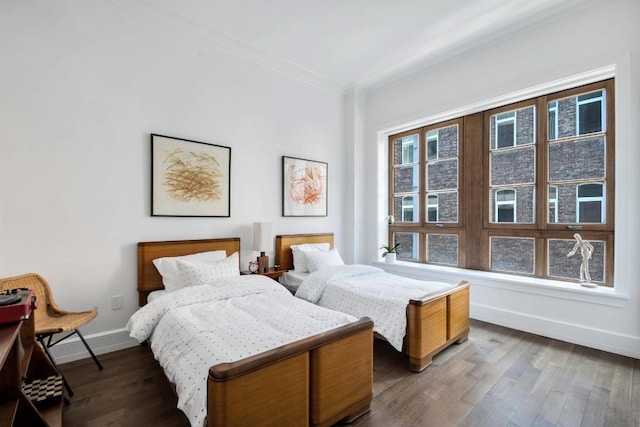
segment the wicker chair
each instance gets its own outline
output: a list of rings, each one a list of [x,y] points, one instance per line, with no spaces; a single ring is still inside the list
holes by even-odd
[[[48,349],[76,333],[83,343],[99,369],[103,370],[103,367],[80,332],[78,328],[88,323],[97,316],[97,308],[88,311],[78,312],[70,312],[62,310],[55,304],[50,287],[46,280],[39,275],[34,273],[0,279],[0,290],[19,288],[28,288],[34,291],[38,308],[33,312],[36,338],[59,373],[60,371]],[[55,334],[69,332],[64,337],[52,342],[52,338]],[[74,395],[71,389],[63,375],[65,386],[69,395]]]

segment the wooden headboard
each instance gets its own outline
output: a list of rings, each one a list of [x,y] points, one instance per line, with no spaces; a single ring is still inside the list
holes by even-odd
[[[144,306],[147,302],[147,297],[152,291],[164,289],[162,278],[152,262],[155,258],[182,256],[202,252],[220,250],[225,250],[228,256],[236,252],[240,253],[240,238],[229,238],[194,240],[171,241],[139,242],[137,246],[138,270],[138,279],[137,288],[139,295],[139,306]]]
[[[293,270],[293,256],[290,247],[293,245],[308,243],[329,243],[330,247],[332,248],[334,244],[334,233],[317,233],[315,234],[278,235],[277,234],[275,245],[275,263],[280,265],[281,270]]]

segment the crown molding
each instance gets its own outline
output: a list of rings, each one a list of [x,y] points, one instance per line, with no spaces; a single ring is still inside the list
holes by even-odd
[[[269,54],[228,34],[196,22],[181,15],[156,5],[147,0],[128,1],[124,0],[104,0],[112,5],[128,12],[136,14],[156,24],[160,24],[173,31],[179,32],[204,41],[214,48],[228,53],[287,77],[320,90],[342,94],[346,88],[326,77],[286,59]]]

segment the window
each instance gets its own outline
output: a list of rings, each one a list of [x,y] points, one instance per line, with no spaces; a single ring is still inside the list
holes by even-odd
[[[438,220],[438,196],[436,195],[429,195],[427,198],[428,202],[427,209],[427,214],[428,216],[427,221],[430,222],[437,222]]]
[[[414,211],[416,211],[415,206],[415,198],[412,196],[405,196],[402,200],[402,213],[401,220],[404,222],[414,222]]]
[[[515,190],[501,190],[496,192],[495,197],[495,201],[496,205],[495,210],[495,222],[516,222],[516,194]]]
[[[495,117],[494,148],[502,148],[514,146],[516,141],[516,133],[515,112],[508,112]]]
[[[549,205],[549,214],[548,223],[558,223],[558,200],[557,196],[558,192],[558,186],[549,186],[549,197],[548,201]]]
[[[592,133],[601,132],[603,129],[603,125],[605,117],[603,98],[603,92],[601,91],[591,93],[579,96],[576,98],[577,108],[577,135],[582,135]]]
[[[427,160],[433,160],[438,158],[438,130],[432,130],[427,133]]]
[[[556,139],[558,134],[558,101],[554,101],[549,103],[548,114],[549,114],[548,121],[548,136],[549,140]]]
[[[604,204],[603,189],[603,185],[597,183],[595,184],[582,184],[577,187],[577,205],[576,209],[577,213],[577,223],[602,223],[604,219],[605,214],[603,210]]]
[[[614,134],[607,129],[614,129],[614,79],[528,99],[389,137],[390,154],[405,141],[411,141],[412,156],[408,162],[401,162],[399,156],[390,156],[390,187],[389,210],[402,219],[389,227],[390,241],[403,241],[406,253],[397,257],[410,261],[450,265],[464,268],[579,282],[581,257],[566,257],[575,243],[574,234],[578,233],[595,248],[590,266],[592,281],[601,286],[613,286],[614,200]]]

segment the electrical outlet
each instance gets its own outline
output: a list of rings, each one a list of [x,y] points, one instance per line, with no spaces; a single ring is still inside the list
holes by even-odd
[[[111,297],[111,309],[114,310],[122,309],[123,307],[123,296],[121,295],[115,295]]]

